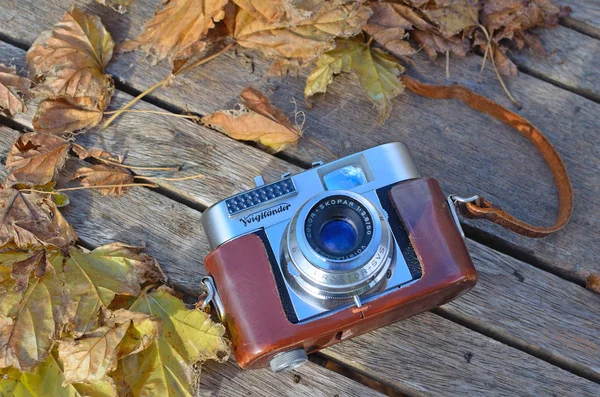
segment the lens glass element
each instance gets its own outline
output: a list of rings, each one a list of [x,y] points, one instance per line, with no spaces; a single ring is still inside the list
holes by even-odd
[[[321,241],[328,251],[335,255],[343,255],[352,251],[357,244],[358,237],[356,229],[352,225],[352,224],[345,219],[333,219],[323,225],[320,231],[320,237]]]

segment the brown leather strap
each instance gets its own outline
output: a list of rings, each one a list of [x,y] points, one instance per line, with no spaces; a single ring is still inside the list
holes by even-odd
[[[553,174],[557,186],[559,201],[559,208],[557,218],[553,226],[547,227],[534,226],[515,218],[484,198],[468,203],[459,203],[459,208],[465,217],[479,219],[486,219],[505,227],[519,234],[531,237],[544,237],[564,227],[570,218],[573,208],[573,194],[571,184],[564,164],[560,156],[546,137],[534,126],[524,118],[489,99],[477,94],[462,85],[442,86],[425,84],[406,76],[402,76],[403,84],[411,91],[422,96],[435,99],[459,99],[474,109],[492,116],[517,130],[532,143],[541,153]]]

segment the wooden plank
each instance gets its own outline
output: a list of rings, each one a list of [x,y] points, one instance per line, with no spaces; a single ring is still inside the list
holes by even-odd
[[[155,149],[169,145],[167,160],[191,158],[188,151],[193,147],[202,143],[195,143],[197,138],[196,125],[176,119],[166,119],[150,115],[146,121],[150,124],[134,125],[123,128],[119,124],[107,131],[99,133],[92,132],[79,138],[92,142],[101,140],[102,146],[118,153],[126,150],[131,158],[141,161],[150,156],[153,160],[162,155],[155,155]],[[590,328],[584,327],[581,345],[567,347],[562,343],[553,343],[566,330],[573,326],[568,320],[540,336],[540,328],[533,324],[515,322],[508,325],[503,324],[506,301],[497,300],[495,309],[491,312],[495,315],[495,324],[490,327],[496,334],[509,338],[515,343],[559,360],[592,376],[597,376],[597,360],[588,346],[598,346],[598,337],[587,332]],[[202,272],[190,276],[188,263],[182,262],[171,272],[179,283],[188,290],[197,288]],[[476,311],[488,305],[487,296],[497,295],[512,296],[510,283],[502,284],[502,288],[497,289],[494,283],[484,284],[481,301],[474,307]],[[516,317],[520,312],[529,313],[536,311],[535,301],[542,297],[530,291],[530,295],[536,297],[523,303],[519,301],[510,303],[514,312],[507,311],[506,316]],[[157,136],[162,138],[164,131],[174,129],[173,124],[178,126],[179,138],[174,140],[170,139],[163,144],[157,144]],[[593,312],[594,305],[589,306],[578,306],[575,312],[586,318],[597,318],[597,311]],[[496,253],[489,249],[472,243],[472,250],[476,256],[482,250],[481,257],[495,258]],[[563,300],[563,305],[554,310],[554,317],[559,317],[573,309],[569,300]],[[219,142],[223,147],[224,152],[235,151],[240,144],[230,140]],[[205,188],[194,192],[203,203],[211,204],[211,199]],[[229,187],[218,184],[210,185],[210,194],[223,194]],[[577,292],[582,289],[557,278],[565,290]],[[527,266],[520,264],[528,278],[536,279],[536,272],[543,273],[534,269],[526,272]],[[130,131],[127,142],[118,147],[123,131]],[[252,168],[247,166],[241,172],[250,181]],[[463,316],[467,321],[481,323],[474,314]],[[255,156],[253,152],[245,160],[245,165],[255,161]],[[117,102],[129,99],[122,93],[117,93]],[[221,136],[207,129],[202,136],[207,137],[212,135]],[[109,229],[119,229],[118,217],[113,225],[108,225]],[[223,168],[227,168],[228,164],[224,163],[217,171],[216,179],[224,177],[217,173]],[[486,261],[481,261],[477,266],[484,269],[487,265]],[[265,155],[261,152],[248,147],[255,152],[258,157]],[[144,108],[155,109],[148,104],[144,104]],[[543,284],[531,289],[544,288]],[[186,181],[179,190],[184,191]],[[85,228],[85,216],[81,226]],[[519,262],[512,260],[515,264],[519,268]],[[575,294],[576,299],[581,300],[580,296]],[[143,135],[137,135],[139,131],[143,131]],[[214,173],[212,169],[207,174]],[[160,219],[161,225],[165,221]]]
[[[157,92],[154,97],[181,109],[187,107],[201,114],[233,106],[241,89],[250,84],[268,93],[276,104],[291,114],[296,106],[289,101],[296,97],[298,109],[307,112],[307,135],[328,145],[340,157],[385,142],[400,140],[408,144],[422,173],[439,179],[445,191],[462,194],[481,193],[504,207],[517,216],[536,223],[548,224],[556,213],[553,181],[540,156],[510,129],[455,102],[437,102],[409,95],[394,100],[395,110],[385,125],[378,124],[376,114],[353,77],[341,76],[333,83],[327,95],[316,98],[313,110],[307,110],[302,101],[303,77],[281,80],[262,77],[270,64],[255,53],[250,53],[254,60],[255,72],[250,75],[231,52],[175,81],[171,89]],[[594,246],[594,231],[600,227],[600,218],[597,197],[600,176],[589,167],[598,161],[596,120],[600,105],[532,77],[522,74],[506,82],[524,107],[521,113],[544,131],[563,156],[574,183],[576,200],[587,205],[578,205],[570,223],[564,231],[542,240],[524,238],[485,222],[465,221],[477,231],[488,234],[501,243],[555,272],[583,283],[590,272],[599,271],[598,250],[588,248]],[[12,1],[0,3],[0,33],[26,45],[30,44],[40,32],[56,22],[71,3],[66,0],[60,0],[43,5]],[[164,65],[153,67],[139,55],[125,54],[116,58],[108,70],[120,80],[141,91],[163,78],[169,71]],[[472,57],[461,59],[452,57],[450,66],[451,80],[464,84],[503,104],[510,106],[489,65],[484,76],[484,84],[477,84],[480,58]],[[136,34],[144,19],[152,15],[155,2],[135,1],[126,15],[119,15],[88,0],[85,7],[101,16],[118,41]],[[285,155],[305,164],[317,159],[329,160],[328,155],[305,139]],[[421,71],[416,77],[429,82],[446,83],[442,67],[418,58]],[[129,115],[119,120],[120,125],[130,124],[139,115]]]
[[[558,368],[475,332],[462,329],[457,324],[430,313],[426,313],[355,338],[352,343],[341,343],[325,350],[325,354],[332,359],[341,361],[355,370],[366,373],[379,381],[393,386],[402,392],[417,396],[551,396],[597,396],[600,392],[600,385],[574,376]],[[462,375],[456,379],[456,374]]]
[[[205,272],[202,261],[209,249],[200,226],[201,213],[148,189],[137,188],[130,190],[124,197],[103,197],[88,190],[69,192],[71,204],[61,210],[66,219],[72,224],[81,240],[87,245],[92,247],[117,241],[133,244],[146,243],[146,252],[159,260],[171,283],[176,281],[176,288],[197,295],[201,277]],[[201,382],[201,395],[228,396],[253,394],[260,385],[278,385],[296,375],[302,381],[289,383],[284,390],[266,386],[259,394],[266,396],[296,396],[309,390],[316,395],[328,397],[333,389],[342,396],[377,396],[381,394],[343,376],[311,363],[296,371],[282,375],[273,373],[268,370],[242,371],[233,361],[223,364],[208,362],[203,367]],[[19,133],[0,124],[0,151],[4,156]],[[83,162],[70,158],[58,181],[65,187],[67,176]],[[0,167],[0,178],[4,179],[6,175],[5,168]]]
[[[571,27],[591,36],[600,39],[600,4],[595,0],[557,0],[556,3],[565,6],[569,6],[573,9],[571,15],[560,22],[566,26]]]
[[[508,56],[518,65],[519,69],[535,76],[559,85],[595,101],[600,103],[600,72],[597,66],[600,61],[600,41],[565,27],[558,27],[554,29],[544,30],[538,32],[546,50],[550,52],[548,56],[541,55],[530,49],[526,49],[522,51],[511,51]]]

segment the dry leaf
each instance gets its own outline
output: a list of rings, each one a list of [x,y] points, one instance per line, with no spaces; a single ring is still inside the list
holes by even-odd
[[[100,308],[109,306],[116,294],[120,294],[134,296],[140,294],[140,284],[149,281],[154,282],[164,278],[155,260],[146,255],[140,253],[140,248],[127,246],[119,243],[115,243],[99,247],[88,253],[74,247],[70,247],[70,257],[65,263],[63,273],[71,293],[72,306],[70,308],[68,329],[77,337],[92,329],[96,324]]]
[[[27,94],[30,86],[30,81],[23,77],[16,75],[16,69],[13,67],[8,67],[0,63],[0,112],[6,112],[10,116],[15,114],[24,112],[26,108],[22,95]]]
[[[361,85],[367,96],[379,111],[381,121],[385,121],[390,115],[392,106],[391,100],[402,92],[404,88],[399,78],[400,74],[404,72],[404,67],[392,56],[379,49],[370,46],[359,37],[345,40],[339,40],[335,49],[321,55],[317,61],[317,66],[307,78],[304,94],[306,98],[318,93],[324,93],[335,75],[344,72],[354,72],[358,77]]]
[[[587,277],[586,282],[586,288],[590,290],[600,294],[600,274],[592,273]]]
[[[117,397],[115,386],[111,379],[108,378],[92,384],[74,384],[66,386],[61,386],[64,380],[64,376],[60,361],[51,353],[44,362],[40,365],[34,373],[21,373],[15,369],[11,368],[0,370],[0,395],[4,396],[23,397]]]
[[[436,26],[442,37],[447,38],[460,34],[467,35],[468,29],[476,26],[478,22],[479,0],[435,0],[427,2],[425,6],[421,8],[422,12],[426,15],[428,20]]]
[[[160,318],[163,324],[162,335],[146,349],[140,353],[125,357],[116,377],[125,379],[134,396],[144,397],[156,396],[173,397],[192,396],[195,377],[192,370],[194,364],[210,359],[226,361],[229,354],[229,344],[224,337],[225,329],[222,324],[214,323],[207,314],[197,309],[187,309],[183,302],[171,295],[166,288],[162,287],[156,291],[142,294],[129,310],[150,314]]]
[[[220,21],[224,16],[223,9],[228,0],[164,0],[157,9],[154,17],[145,23],[144,31],[134,39],[127,41],[120,46],[119,50],[125,52],[139,49],[155,57],[154,63],[166,59],[170,61],[181,58],[187,58],[204,49],[205,44],[201,40],[206,37],[209,30],[215,26],[215,22]]]
[[[114,166],[103,164],[98,164],[87,167],[81,167],[71,176],[71,180],[81,178],[82,185],[86,187],[101,186],[110,186],[112,187],[99,188],[100,193],[107,195],[120,195],[127,189],[126,185],[132,184],[134,180],[130,172],[126,169],[122,167]]]
[[[119,13],[123,14],[127,11],[127,7],[134,1],[132,0],[95,0],[99,3],[103,5],[108,6],[112,8]]]
[[[114,156],[110,153],[98,148],[87,149],[80,145],[76,144],[74,144],[72,149],[81,161],[90,157],[98,159],[102,159],[109,160],[121,163],[123,160]]]
[[[103,116],[103,112],[106,108],[113,89],[111,86],[100,102],[91,97],[87,97],[69,98],[65,97],[57,99],[46,100],[40,103],[33,120],[34,129],[38,132],[46,134],[65,135],[81,130],[92,128],[99,124]]]
[[[59,340],[58,354],[63,363],[65,380],[63,385],[74,383],[93,383],[103,379],[111,372],[117,368],[117,360],[131,354],[135,354],[143,350],[151,344],[161,332],[161,321],[149,315],[125,310],[114,312],[106,311],[102,324],[97,329],[77,339],[63,339]]]
[[[55,273],[53,267],[48,259],[44,250],[37,250],[30,257],[13,263],[12,265],[11,276],[15,281],[15,285],[12,291],[18,294],[27,288],[31,273],[34,272],[34,277],[39,279],[45,276],[48,271]]]
[[[53,28],[41,34],[27,53],[27,64],[30,71],[30,75],[42,81],[42,85],[36,89],[46,97],[55,97],[64,95],[71,97],[87,97],[98,98],[106,95],[107,90],[112,84],[110,77],[102,73],[112,57],[114,43],[111,37],[102,24],[99,17],[86,14],[73,6]]]
[[[237,140],[249,140],[256,141],[278,152],[291,144],[296,143],[301,135],[300,129],[296,126],[292,125],[282,111],[271,104],[265,95],[251,88],[247,88],[242,91],[241,96],[243,103],[238,110],[218,111],[202,118],[202,123],[223,133]]]
[[[75,232],[60,213],[53,202],[49,197],[36,194],[20,192],[12,189],[5,189],[0,192],[0,217],[2,221],[0,225],[0,247],[10,246],[25,250],[45,246],[54,246],[60,249],[65,249],[77,240]]]
[[[22,371],[30,371],[46,359],[53,344],[53,338],[57,337],[64,323],[64,312],[67,302],[67,292],[53,272],[47,272],[42,278],[31,277],[26,290],[18,303],[14,318],[0,316],[0,368],[11,366]],[[54,268],[60,268],[63,257],[55,252],[50,260]]]
[[[409,43],[407,30],[412,29],[413,24],[400,14],[394,7],[401,7],[397,4],[376,2],[370,5],[373,14],[364,29],[375,41],[396,56],[401,56],[412,55],[415,51]]]
[[[244,47],[262,50],[268,57],[294,59],[302,63],[307,63],[315,59],[322,53],[333,48],[335,37],[352,37],[360,32],[371,14],[370,9],[359,2],[350,2],[343,4],[332,2],[323,7],[310,18],[300,21],[296,25],[285,22],[271,23],[262,18],[256,16],[244,9],[239,9],[235,19],[235,25],[233,36],[239,45]]]
[[[53,180],[58,170],[63,167],[70,147],[70,143],[63,139],[55,136],[33,133],[22,134],[13,145],[9,154],[6,160],[6,170],[13,169],[8,176],[8,181],[13,184],[38,185],[43,185]]]

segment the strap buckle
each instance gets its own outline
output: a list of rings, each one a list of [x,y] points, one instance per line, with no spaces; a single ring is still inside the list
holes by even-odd
[[[468,203],[475,202],[476,206],[480,204],[480,196],[475,195],[468,197],[462,197],[455,194],[450,194],[447,199],[452,216],[457,227],[464,241],[466,237],[462,228],[458,214],[457,210],[460,204],[464,204]]]

